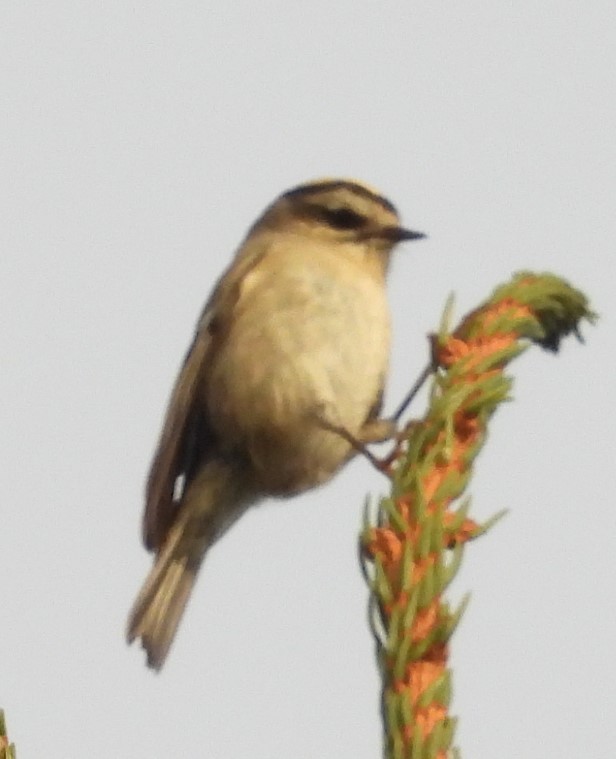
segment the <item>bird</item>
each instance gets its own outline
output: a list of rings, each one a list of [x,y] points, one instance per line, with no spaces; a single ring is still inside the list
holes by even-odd
[[[385,284],[392,252],[399,243],[426,236],[402,226],[395,205],[371,186],[351,179],[320,179],[296,186],[280,195],[253,224],[207,301],[172,392],[146,483],[142,531],[145,547],[154,554],[154,563],[128,616],[127,641],[141,640],[148,666],[158,671],[164,664],[206,552],[247,509],[267,498],[288,498],[328,482],[365,445],[390,439],[396,433],[396,422],[380,417],[390,354],[390,313]]]

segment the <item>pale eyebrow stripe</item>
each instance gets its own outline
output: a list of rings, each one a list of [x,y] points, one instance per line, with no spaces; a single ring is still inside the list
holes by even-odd
[[[286,192],[283,196],[287,198],[298,197],[306,197],[316,193],[341,189],[345,189],[362,196],[375,202],[382,206],[386,210],[397,215],[397,210],[393,204],[386,198],[369,190],[361,185],[346,181],[327,181],[309,185],[301,185]]]

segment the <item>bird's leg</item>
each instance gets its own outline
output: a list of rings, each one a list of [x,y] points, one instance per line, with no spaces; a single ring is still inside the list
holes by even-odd
[[[398,425],[400,419],[426,381],[438,368],[438,364],[434,356],[432,360],[422,371],[415,382],[398,407],[395,412],[389,419],[383,420],[377,420],[376,424],[385,425],[390,425],[394,431],[390,438],[384,439],[393,439],[395,444],[390,454],[379,462],[379,468],[383,471],[390,472],[393,464],[399,456],[403,445],[413,427],[417,424],[416,420],[411,419],[400,429]]]
[[[320,427],[340,436],[350,444],[354,450],[367,458],[379,471],[389,474],[390,456],[382,460],[375,456],[368,448],[369,444],[386,442],[397,438],[398,430],[395,421],[387,419],[380,419],[368,420],[355,435],[341,424],[334,423],[317,414],[317,421]]]
[[[317,413],[316,418],[319,426],[338,435],[347,441],[353,449],[367,458],[375,468],[388,475],[391,473],[391,466],[398,456],[401,448],[408,435],[409,431],[416,422],[412,419],[401,430],[398,425],[399,420],[426,381],[437,369],[437,364],[434,359],[430,364],[426,366],[394,413],[390,418],[368,420],[359,430],[357,434],[352,433],[342,425],[334,423],[324,418],[322,414]],[[389,455],[380,460],[366,447],[371,444],[386,442],[390,440],[394,440],[394,446]]]
[[[376,443],[382,443],[396,438],[398,433],[398,427],[395,419],[374,419],[368,421],[360,428],[357,438],[360,444],[366,445]]]
[[[413,400],[425,382],[436,370],[437,366],[433,361],[423,369],[419,376],[390,419],[396,424]]]
[[[382,433],[376,441],[371,434],[371,440],[363,440],[361,434],[363,427],[360,431],[360,437],[353,435],[348,429],[343,426],[332,423],[322,418],[318,418],[319,426],[326,430],[338,435],[348,442],[354,450],[363,455],[372,463],[372,465],[380,471],[384,471],[381,461],[367,448],[367,444],[371,442],[382,442],[389,438],[383,438]]]

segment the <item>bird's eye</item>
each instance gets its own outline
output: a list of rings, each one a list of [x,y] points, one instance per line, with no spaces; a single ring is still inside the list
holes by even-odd
[[[344,230],[358,229],[365,225],[366,219],[362,215],[347,208],[340,208],[336,209],[323,209],[323,213],[325,220],[328,224],[336,229]]]

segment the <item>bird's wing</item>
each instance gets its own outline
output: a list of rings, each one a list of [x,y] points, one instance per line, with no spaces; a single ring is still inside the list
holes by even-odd
[[[175,384],[167,409],[163,426],[150,469],[146,486],[146,501],[143,522],[143,541],[150,551],[160,547],[177,513],[177,503],[173,500],[177,478],[187,474],[186,470],[192,457],[190,448],[197,432],[194,428],[195,419],[201,416],[198,406],[199,388],[207,362],[207,356],[212,337],[207,329],[199,329],[185,359]]]
[[[170,398],[162,430],[150,469],[146,486],[146,501],[143,522],[143,540],[148,550],[157,550],[162,544],[177,514],[179,504],[174,495],[178,478],[184,477],[183,489],[214,442],[206,417],[204,405],[200,398],[205,373],[212,353],[224,339],[246,276],[264,257],[266,250],[265,245],[253,245],[249,251],[237,257],[233,265],[218,282],[200,318],[194,340],[187,354]]]

